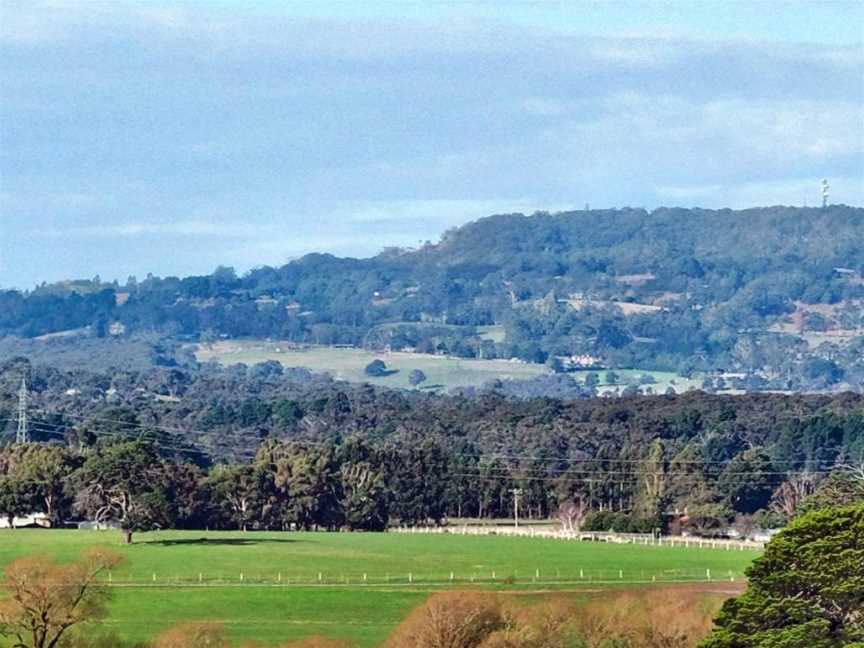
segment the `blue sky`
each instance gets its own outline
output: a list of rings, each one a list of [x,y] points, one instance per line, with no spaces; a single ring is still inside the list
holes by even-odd
[[[74,277],[207,273],[220,263],[246,270],[260,264],[279,264],[309,251],[366,256],[390,245],[414,245],[458,224],[492,213],[595,207],[680,205],[712,207],[818,203],[820,178],[829,177],[836,202],[864,204],[864,2],[850,2],[304,2],[0,2],[0,288]]]

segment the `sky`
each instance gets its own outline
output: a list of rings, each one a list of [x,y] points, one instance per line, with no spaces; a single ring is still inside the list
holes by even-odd
[[[493,2],[215,1],[207,2],[55,2],[0,0],[0,288],[24,288],[66,278],[204,274],[223,264],[242,272],[259,265],[279,265],[311,251],[366,257],[388,246],[434,241],[447,229],[493,213],[616,207],[700,206],[708,208],[819,204],[821,178],[830,180],[832,202],[864,205],[864,1]]]

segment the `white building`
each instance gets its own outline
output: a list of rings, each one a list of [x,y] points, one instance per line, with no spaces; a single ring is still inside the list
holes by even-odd
[[[46,514],[39,512],[35,512],[28,515],[20,517],[13,517],[12,524],[12,528],[27,527],[35,527],[50,528],[50,520]],[[9,521],[5,515],[0,518],[0,529],[6,529],[10,528]]]

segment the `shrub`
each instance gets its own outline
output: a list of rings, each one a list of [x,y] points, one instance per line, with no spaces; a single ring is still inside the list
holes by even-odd
[[[660,524],[657,519],[648,517],[635,516],[622,512],[603,511],[589,513],[585,518],[582,528],[587,531],[606,532],[611,531],[619,533],[652,533]]]
[[[493,594],[474,592],[448,592],[434,594],[424,603],[410,614],[395,630],[385,644],[383,648],[472,648],[479,647],[492,633],[505,627],[506,619],[499,598]]]
[[[375,359],[365,367],[364,372],[367,376],[374,377],[379,377],[387,375],[388,371],[385,363],[379,359]]]
[[[16,646],[35,648],[53,648],[69,638],[78,626],[101,619],[106,613],[108,591],[98,583],[100,576],[123,561],[120,555],[104,548],[93,548],[77,561],[72,563],[58,563],[41,556],[21,557],[6,566],[2,585],[3,597],[0,601],[0,637],[13,638]]]
[[[506,628],[494,632],[481,644],[481,648],[582,648],[587,646],[578,633],[572,626],[572,619],[579,613],[572,602],[562,599],[555,599],[538,604],[522,608],[511,606],[508,610]]]
[[[707,596],[696,590],[681,587],[677,588],[654,589],[643,592],[624,592],[599,596],[579,608],[570,625],[585,641],[588,646],[637,646],[641,648],[691,648],[710,631],[712,614],[720,607],[720,598]]]
[[[385,644],[385,648],[691,648],[710,631],[712,616],[720,606],[721,596],[704,593],[696,589],[683,586],[658,589],[601,594],[583,604],[559,596],[534,605],[519,605],[510,601],[503,605],[495,595],[486,593],[452,592],[434,595],[412,613]]]

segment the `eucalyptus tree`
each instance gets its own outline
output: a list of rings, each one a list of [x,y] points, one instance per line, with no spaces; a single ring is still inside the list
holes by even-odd
[[[175,516],[168,487],[170,469],[158,454],[154,446],[142,441],[129,441],[98,447],[86,460],[74,477],[77,488],[76,508],[99,523],[114,522],[120,526],[125,543],[131,543],[134,532],[170,527]]]

